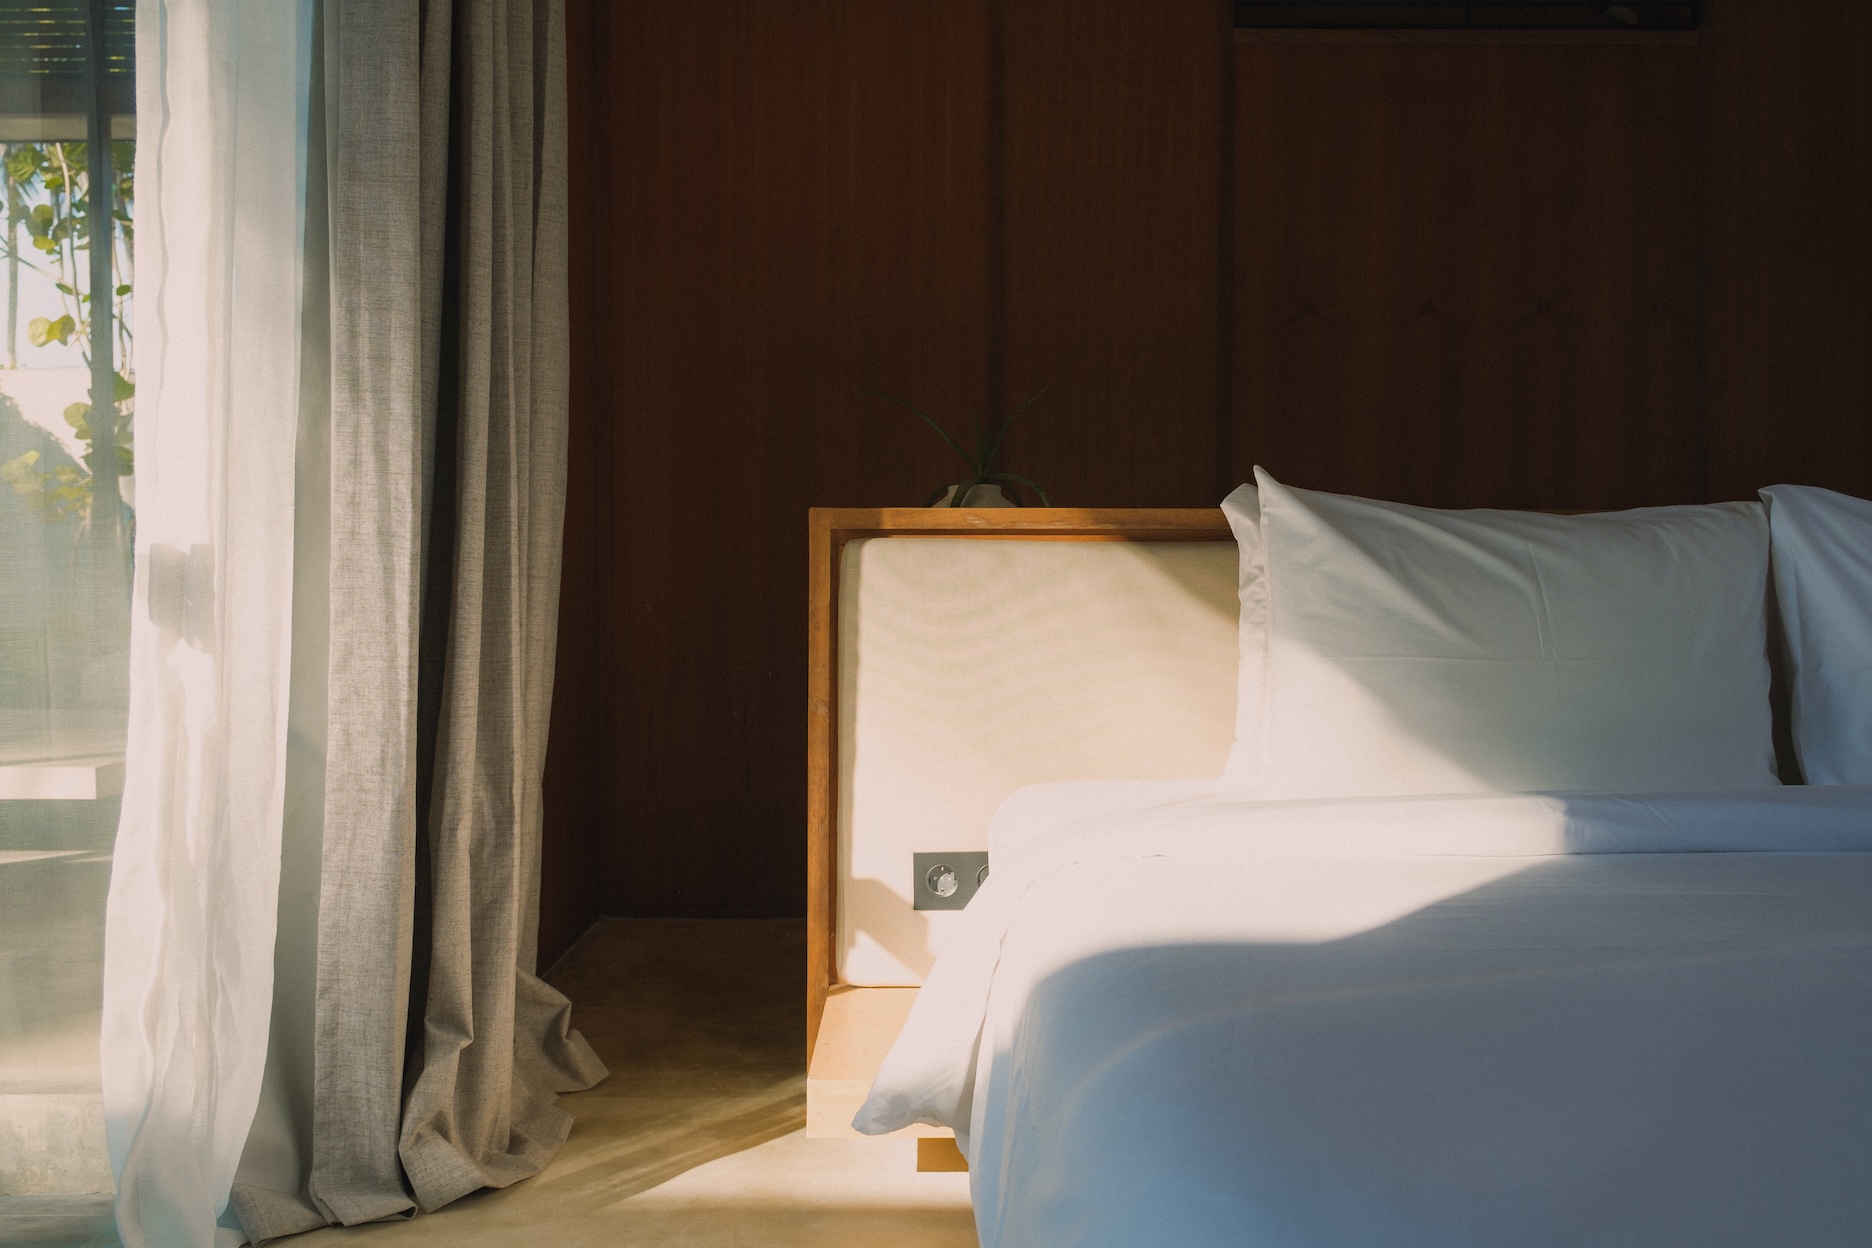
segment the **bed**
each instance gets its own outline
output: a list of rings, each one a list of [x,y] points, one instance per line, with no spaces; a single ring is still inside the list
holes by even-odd
[[[897,994],[863,1094],[830,1098],[866,1132],[952,1131],[968,1164],[983,1245],[1861,1244],[1872,1216],[1872,816],[1865,691],[1872,520],[1854,501],[1783,490],[1768,508],[1613,518],[1594,531],[1567,522],[1370,511],[1263,480],[1265,561],[1252,577],[1219,513],[977,513],[932,521],[1019,544],[881,551],[875,537],[934,539],[931,514],[817,513],[816,714],[823,784],[816,787],[815,957],[807,981],[816,1023],[868,994]],[[909,852],[973,848],[987,848],[994,870],[964,911],[912,911]],[[1788,653],[1792,737],[1815,785],[1779,783],[1768,700],[1770,640]],[[1013,650],[1025,684],[1012,722],[970,714]],[[1519,659],[1486,634],[1525,597],[1539,621]],[[1036,568],[1064,557],[1074,585],[1099,584],[1100,619]],[[1290,635],[1248,646],[1273,585]],[[985,612],[999,645],[941,649]],[[1385,637],[1386,576],[1412,583]],[[1046,544],[1068,536],[1133,544],[1099,554]],[[1628,542],[1623,571],[1589,547]],[[1025,622],[1037,644],[1007,640]]]

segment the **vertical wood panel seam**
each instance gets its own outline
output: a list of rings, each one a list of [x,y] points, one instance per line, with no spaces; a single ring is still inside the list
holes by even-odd
[[[986,0],[987,112],[987,186],[988,208],[987,275],[988,328],[986,420],[991,424],[998,422],[1005,408],[1005,378],[1007,346],[1006,151],[1005,140],[1005,0]]]
[[[1712,193],[1714,183],[1715,75],[1716,57],[1708,35],[1709,15],[1705,15],[1697,46],[1697,144],[1693,180],[1697,210],[1693,227],[1697,233],[1692,315],[1696,341],[1694,359],[1698,419],[1692,423],[1698,437],[1694,452],[1700,502],[1714,502],[1713,446],[1716,433],[1716,410],[1713,355],[1714,329],[1712,267],[1714,260],[1714,212]]]
[[[598,800],[591,809],[597,824],[582,830],[581,845],[597,849],[591,858],[599,879],[592,896],[596,911],[586,923],[627,912],[620,891],[622,849],[617,832],[625,826],[622,813],[626,805],[613,763],[617,756],[616,711],[620,686],[620,659],[615,645],[591,643],[598,655],[593,674],[597,688],[592,741],[583,745],[583,758],[607,779],[598,787]],[[609,237],[615,224],[609,213],[610,200],[597,192],[597,180],[605,169],[595,96],[606,79],[602,71],[612,32],[605,5],[587,4],[587,44],[575,54],[582,54],[586,119],[582,129],[580,158],[586,170],[584,190],[596,200],[586,217],[601,239]],[[588,552],[605,579],[593,596],[601,610],[611,605],[610,571],[617,566],[618,547],[612,491],[601,484],[609,478],[601,473],[598,495],[591,503],[600,532],[596,550]],[[622,412],[614,412],[611,419],[587,419],[587,428],[596,425],[593,451],[600,466],[613,467],[616,448],[611,429],[622,420]],[[587,329],[587,350],[599,347],[597,330]],[[590,389],[575,391],[581,407],[591,401]],[[611,258],[607,250],[605,265],[608,277]],[[606,23],[599,29],[591,29],[594,20]]]
[[[1236,290],[1234,253],[1236,152],[1235,145],[1235,54],[1233,0],[1217,0],[1220,21],[1218,211],[1215,445],[1215,479],[1218,504],[1234,487],[1236,472],[1234,461],[1234,317]]]
[[[596,840],[600,849],[593,862],[600,875],[596,891],[597,912],[591,920],[623,910],[615,891],[625,856],[615,830],[623,827],[628,803],[615,781],[605,784],[598,827],[586,829],[587,842]],[[606,774],[616,775],[608,761],[616,759],[621,659],[617,647],[607,643],[599,649],[596,759],[607,760]],[[618,534],[615,520],[614,491],[601,485],[596,506],[602,528],[602,541],[597,566],[608,573],[618,566]],[[584,50],[587,108],[591,108],[597,84],[605,81],[603,52],[611,46],[612,26],[607,22],[601,37],[592,38]],[[586,167],[595,172],[606,168],[604,147],[594,110],[589,114],[583,138]],[[622,422],[620,418],[597,420],[598,464],[615,467],[618,444],[613,430]],[[603,196],[598,202],[604,210],[596,222],[601,239],[611,237],[615,224],[610,213],[611,201]],[[613,597],[608,582],[600,587],[596,601],[607,605]],[[598,345],[595,333],[587,339],[588,346]]]

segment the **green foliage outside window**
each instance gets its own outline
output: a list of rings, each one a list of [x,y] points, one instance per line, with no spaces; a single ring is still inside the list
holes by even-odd
[[[33,317],[24,328],[29,347],[78,346],[88,365],[90,360],[94,293],[83,287],[81,276],[90,274],[90,236],[87,144],[80,142],[17,142],[5,144],[0,169],[5,191],[5,231],[0,244],[10,269],[29,268],[48,278],[60,296],[61,315]],[[0,464],[0,482],[28,500],[45,521],[90,524],[94,476],[100,452],[91,429],[91,403],[81,402],[67,406],[63,417],[86,448],[81,469],[65,463],[42,469],[39,451],[30,451]],[[131,294],[130,251],[133,241],[134,145],[128,142],[112,143],[111,249],[114,284],[107,296],[115,361],[131,359],[131,330],[125,307]],[[134,473],[131,412],[135,386],[121,368],[115,374],[113,402],[117,414],[113,447],[118,477]],[[9,362],[19,361],[18,325],[8,323],[6,348]]]

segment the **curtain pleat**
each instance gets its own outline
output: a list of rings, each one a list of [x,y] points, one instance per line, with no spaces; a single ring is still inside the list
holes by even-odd
[[[417,679],[428,471],[436,400],[436,372],[449,79],[449,5],[337,0],[323,8],[331,261],[331,527],[329,713],[315,1023],[310,1198],[326,1220],[348,1224],[408,1214],[411,1209],[395,1147],[403,1082],[417,837]]]
[[[254,1243],[321,1225],[397,1218],[538,1173],[565,1139],[571,1120],[554,1099],[602,1079],[605,1068],[569,1024],[569,1002],[535,975],[542,778],[556,635],[567,425],[566,168],[562,0],[325,0],[322,8],[330,219],[331,525],[329,706],[308,1171],[302,1192],[236,1186],[233,1207]]]
[[[405,1112],[400,1154],[420,1207],[431,1210],[483,1186],[503,1186],[538,1172],[565,1139],[571,1118],[552,1103],[559,1092],[592,1086],[606,1072],[582,1038],[569,1030],[567,1000],[535,977],[542,778],[556,633],[567,431],[566,177],[562,6],[531,0],[482,0],[459,9],[457,178],[459,386],[455,429],[456,518],[446,674],[437,744],[435,807],[430,823],[431,945],[422,1043]]]

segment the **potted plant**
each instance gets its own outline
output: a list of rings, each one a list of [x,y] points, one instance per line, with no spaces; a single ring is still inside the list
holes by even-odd
[[[1017,417],[1048,391],[1043,388],[1017,407],[999,426],[981,425],[976,434],[973,455],[925,412],[903,399],[873,390],[864,390],[865,394],[896,404],[912,412],[938,434],[969,466],[969,475],[963,480],[940,487],[925,500],[923,506],[1023,506],[1019,496],[1004,494],[1001,486],[1022,486],[1033,491],[1042,506],[1052,506],[1043,489],[1030,479],[999,469],[998,464],[1006,435]]]

